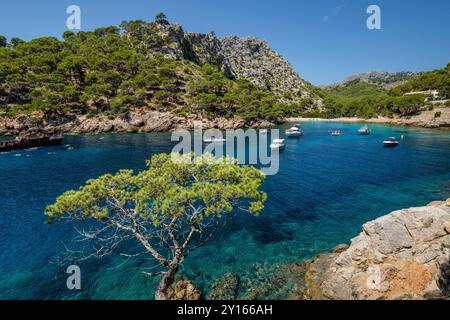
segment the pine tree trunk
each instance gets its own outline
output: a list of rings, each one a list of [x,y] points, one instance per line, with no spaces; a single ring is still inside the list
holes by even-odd
[[[155,300],[168,300],[167,293],[167,291],[172,284],[173,284],[175,280],[175,276],[178,271],[179,267],[183,261],[183,257],[177,257],[172,261],[171,266],[168,270],[162,277],[155,294]]]

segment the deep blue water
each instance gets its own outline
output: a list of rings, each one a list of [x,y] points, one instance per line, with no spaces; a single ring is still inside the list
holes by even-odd
[[[281,169],[278,175],[268,177],[263,187],[269,197],[265,210],[259,217],[242,214],[235,216],[207,246],[189,256],[180,274],[192,279],[205,294],[213,281],[228,271],[244,274],[249,272],[256,263],[271,264],[300,261],[330,249],[339,243],[346,243],[360,232],[362,224],[397,209],[424,205],[431,201],[450,197],[450,131],[444,131],[371,125],[373,135],[359,137],[356,132],[360,125],[335,123],[306,123],[303,127],[306,135],[299,139],[288,140],[286,148],[281,154]],[[74,223],[61,223],[45,226],[44,208],[60,194],[69,189],[76,189],[88,179],[124,168],[140,170],[145,167],[144,163],[153,153],[170,152],[173,145],[170,141],[170,134],[107,134],[99,135],[67,136],[65,142],[76,147],[72,151],[60,146],[0,154],[0,299],[152,299],[156,279],[144,276],[143,271],[148,271],[152,264],[142,257],[128,259],[120,255],[82,262],[82,290],[75,293],[66,289],[66,275],[63,268],[52,262],[64,249],[63,243],[68,242],[75,236]],[[405,135],[398,148],[382,148],[383,137]],[[342,137],[331,137],[328,131],[337,127],[343,131]]]

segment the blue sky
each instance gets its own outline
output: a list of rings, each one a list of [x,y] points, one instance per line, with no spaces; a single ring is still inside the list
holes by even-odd
[[[68,5],[75,4],[80,6],[82,11],[82,30],[90,30],[101,26],[116,25],[125,20],[137,19],[152,20],[156,12],[164,11],[172,22],[181,23],[186,31],[207,32],[214,30],[219,37],[234,34],[242,36],[252,35],[267,40],[272,47],[290,61],[303,78],[315,84],[322,84],[340,81],[350,74],[372,70],[395,71],[421,71],[439,68],[450,62],[450,1],[446,0],[310,0],[136,0],[117,1],[97,0],[42,0],[38,1],[18,0],[10,1],[0,0],[0,33],[9,38],[16,36],[26,40],[47,35],[59,36],[65,31],[67,18],[66,9]],[[366,8],[372,4],[379,5],[382,11],[382,30],[369,30],[366,26]]]

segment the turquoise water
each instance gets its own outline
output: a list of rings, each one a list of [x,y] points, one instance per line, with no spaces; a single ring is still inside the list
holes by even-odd
[[[356,132],[360,125],[335,123],[306,123],[303,127],[306,135],[299,139],[288,140],[286,148],[280,155],[281,167],[278,175],[268,177],[263,187],[270,197],[260,218],[241,213],[230,219],[220,233],[205,247],[189,256],[180,274],[192,280],[205,295],[214,281],[228,271],[251,277],[256,265],[297,262],[328,250],[340,243],[346,243],[360,232],[363,223],[400,208],[424,205],[431,201],[450,197],[450,131],[444,131],[371,125],[373,135],[359,137]],[[149,271],[154,264],[144,256],[132,258],[116,255],[102,259],[81,262],[82,278],[82,290],[77,292],[67,291],[65,269],[53,262],[64,249],[63,243],[69,243],[75,234],[75,224],[66,222],[45,226],[44,208],[53,202],[56,196],[69,189],[78,188],[85,180],[123,168],[144,169],[144,161],[152,154],[170,151],[173,145],[170,141],[170,134],[118,134],[67,136],[65,142],[74,146],[74,151],[60,146],[0,154],[0,299],[151,299],[157,279],[145,276],[141,271]],[[404,139],[398,148],[383,148],[381,143],[384,137],[402,135]],[[342,137],[331,137],[328,131],[337,128],[343,131]],[[132,252],[141,252],[139,245],[130,242],[128,246]]]

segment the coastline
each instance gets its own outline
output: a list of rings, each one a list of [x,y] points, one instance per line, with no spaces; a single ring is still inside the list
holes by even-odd
[[[258,299],[260,290],[266,294],[288,282],[295,283],[294,288],[287,292],[285,298],[292,300],[409,300],[448,299],[450,294],[450,199],[443,201],[434,201],[425,206],[397,210],[364,224],[361,233],[351,240],[351,245],[342,244],[327,252],[317,255],[311,259],[293,263],[275,265],[271,267],[259,265],[255,268],[264,285],[256,288],[246,285],[253,281],[234,273],[226,273],[213,284],[206,298],[208,300]],[[238,294],[239,290],[246,292],[243,296]]]
[[[170,132],[183,129],[191,131],[198,122],[202,123],[203,129],[217,129],[221,130],[246,128],[267,129],[283,123],[304,122],[331,122],[377,124],[429,128],[450,129],[450,108],[437,108],[432,111],[425,111],[418,115],[410,117],[396,118],[381,117],[366,119],[356,117],[322,118],[313,118],[295,117],[279,119],[276,123],[265,120],[256,120],[247,122],[240,118],[227,118],[219,117],[213,120],[197,115],[179,116],[171,113],[149,110],[135,110],[125,117],[109,117],[102,115],[91,117],[84,115],[73,115],[60,113],[20,115],[13,117],[6,117],[0,118],[0,136],[13,136],[30,129],[38,129],[51,134],[77,134],[117,132],[130,133]],[[440,112],[440,118],[435,117],[436,112]]]
[[[435,201],[425,206],[398,210],[363,225],[361,234],[352,240],[350,246],[344,245],[339,245],[330,253],[320,255],[313,259],[305,262],[305,299],[360,300],[405,300],[448,299],[450,295],[450,199],[443,201]]]
[[[433,128],[450,129],[450,107],[439,107],[432,110],[423,111],[418,115],[407,117],[398,117],[390,118],[382,116],[366,119],[355,117],[342,117],[329,119],[323,118],[309,118],[299,117],[285,118],[285,122],[332,122],[355,123],[366,123],[406,126],[428,128]],[[439,117],[435,116],[439,113]]]

